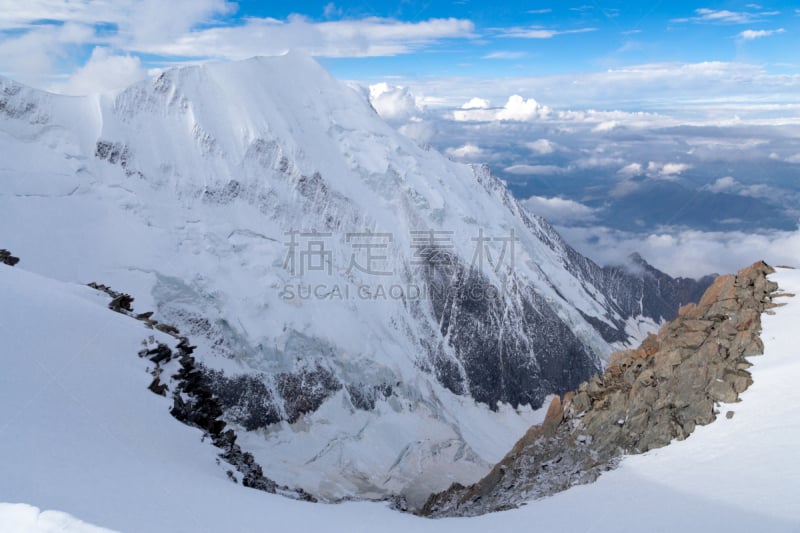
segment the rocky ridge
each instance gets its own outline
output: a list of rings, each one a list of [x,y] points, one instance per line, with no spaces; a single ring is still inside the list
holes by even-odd
[[[15,266],[19,262],[19,258],[12,255],[11,252],[5,249],[0,249],[0,264],[4,264],[10,266]]]
[[[196,349],[176,327],[152,319],[153,312],[136,314],[132,307],[134,298],[128,294],[117,292],[105,285],[92,282],[87,285],[111,297],[108,309],[144,322],[147,327],[169,335],[178,341],[173,351],[166,343],[156,342],[153,336],[143,341],[144,348],[137,354],[155,365],[149,372],[154,377],[148,388],[154,394],[166,397],[170,392],[173,402],[170,413],[175,419],[187,425],[203,430],[214,446],[222,450],[218,456],[238,472],[238,476],[231,470],[227,471],[228,478],[237,483],[241,480],[244,486],[271,493],[277,493],[287,497],[309,501],[317,501],[314,497],[301,489],[294,489],[280,485],[264,475],[263,470],[250,452],[243,451],[237,442],[237,435],[223,419],[223,406],[209,386],[205,368],[197,363],[193,354]],[[175,371],[166,381],[162,381],[162,375]]]
[[[747,357],[763,354],[763,346],[760,337],[762,313],[777,305],[771,302],[778,286],[766,278],[774,270],[761,261],[734,274],[717,277],[698,303],[682,307],[676,319],[664,325],[656,335],[651,334],[637,349],[613,353],[606,371],[583,383],[575,390],[552,400],[544,422],[531,428],[506,456],[481,481],[467,487],[455,483],[446,491],[432,495],[418,513],[427,516],[469,516],[516,507],[528,500],[545,497],[575,485],[592,482],[604,471],[614,468],[624,454],[638,454],[688,437],[697,426],[711,423],[719,413],[718,404],[736,402],[752,382]]]

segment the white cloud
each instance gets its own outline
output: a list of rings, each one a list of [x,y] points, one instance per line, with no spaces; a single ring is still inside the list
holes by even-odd
[[[331,3],[326,4],[323,9],[323,13],[326,18],[340,17],[343,13],[342,9],[337,7],[333,2],[329,2]]]
[[[398,131],[402,134],[414,140],[420,145],[425,147],[429,145],[435,134],[435,127],[428,121],[420,120],[410,122],[399,127]]]
[[[650,161],[647,166],[646,175],[652,178],[656,178],[673,179],[692,167],[692,165],[684,163],[665,163]]]
[[[140,59],[129,55],[115,55],[106,48],[95,47],[87,63],[71,76],[61,92],[74,95],[105,92],[111,90],[123,88],[146,77],[148,72],[142,67]]]
[[[776,34],[784,33],[786,29],[780,28],[772,30],[750,30],[750,29],[743,31],[738,34],[739,37],[745,40],[754,40],[760,38],[767,37]]]
[[[603,132],[607,132],[611,131],[620,126],[619,122],[615,120],[611,120],[609,121],[605,121],[600,123],[593,128],[592,131],[601,133]]]
[[[631,163],[617,170],[617,174],[626,178],[630,178],[643,175],[644,174],[644,170],[643,166],[639,163]]]
[[[30,29],[45,20],[89,25],[110,24],[117,26],[126,37],[142,40],[155,36],[159,39],[180,34],[200,23],[212,21],[216,15],[230,13],[236,5],[224,0],[173,0],[169,2],[163,2],[159,0],[116,0],[112,2],[92,0],[27,0],[23,2],[12,0],[0,0],[0,29]]]
[[[54,25],[42,25],[20,34],[0,40],[0,72],[7,72],[12,74],[16,80],[36,86],[45,86],[49,83],[51,73],[56,69],[56,61],[63,53],[64,49],[90,40],[93,36],[93,30],[87,25],[76,23],[69,23],[58,26]]]
[[[699,20],[708,21],[715,21],[733,23],[741,23],[750,21],[753,17],[752,13],[742,12],[735,12],[727,10],[714,10],[706,8],[700,8],[695,11],[697,14]]]
[[[760,184],[746,185],[741,183],[731,176],[726,176],[718,179],[713,183],[705,186],[704,189],[715,193],[726,193],[755,198],[770,198],[781,193],[770,186],[766,184]]]
[[[599,72],[494,79],[454,77],[431,80],[407,79],[402,81],[415,93],[438,96],[440,100],[433,107],[457,107],[474,95],[495,102],[504,101],[511,94],[530,94],[551,107],[561,120],[594,122],[616,121],[624,127],[652,127],[682,124],[709,125],[731,124],[737,116],[746,124],[800,124],[800,116],[797,112],[797,96],[800,92],[800,73],[772,73],[763,65],[712,61],[697,63],[661,63],[634,65]],[[590,110],[629,107],[635,103],[642,112],[633,113]],[[460,113],[459,119],[489,121],[493,119],[488,113],[478,117]]]
[[[550,111],[548,107],[540,104],[533,98],[525,99],[521,96],[517,95],[512,95],[506,103],[503,109],[498,112],[497,117],[498,120],[505,120],[522,121],[531,120],[537,118],[544,118],[548,115]]]
[[[715,23],[722,24],[742,24],[760,20],[764,17],[776,15],[780,13],[776,11],[762,11],[760,7],[753,7],[756,5],[752,4],[747,7],[756,11],[742,11],[718,10],[707,8],[700,8],[695,10],[695,17],[673,19],[673,22]]]
[[[718,193],[723,192],[728,192],[737,189],[739,184],[736,179],[731,176],[728,176],[717,179],[713,184],[706,186],[706,189],[712,192]]]
[[[524,52],[514,51],[496,51],[482,56],[482,59],[518,59],[523,57],[526,55]]]
[[[457,148],[448,148],[444,151],[447,155],[455,159],[464,159],[475,160],[485,156],[485,153],[483,149],[474,144],[466,144]]]
[[[681,174],[693,166],[689,164],[679,163],[666,163],[661,167],[660,172],[661,176],[670,176],[677,175]]]
[[[519,165],[513,165],[505,168],[504,170],[506,173],[518,175],[546,175],[561,174],[568,170],[568,169],[554,165],[526,165],[523,164]]]
[[[524,145],[534,152],[541,155],[545,155],[550,154],[556,151],[557,145],[551,141],[543,138],[532,142],[527,143]]]
[[[576,34],[597,31],[597,28],[590,27],[577,29],[563,30],[548,29],[539,27],[534,27],[524,28],[518,27],[516,28],[503,29],[500,34],[501,37],[532,39],[549,39],[559,35]]]
[[[574,167],[582,169],[590,169],[608,167],[615,167],[624,164],[624,160],[618,157],[605,156],[601,155],[592,155],[590,156],[581,158],[574,161]]]
[[[637,162],[630,163],[621,167],[615,173],[623,179],[615,184],[610,191],[611,196],[617,198],[625,196],[634,192],[640,188],[642,184],[642,180],[637,178],[643,178],[669,180],[675,180],[684,172],[693,166],[686,163],[665,163],[650,161],[646,167]],[[598,166],[612,166],[615,164],[620,164],[620,160],[613,158],[600,158]]]
[[[734,272],[759,260],[763,260],[770,264],[787,264],[800,267],[800,231],[767,233],[735,232],[707,232],[691,230],[675,232],[660,231],[641,235],[618,231],[603,227],[590,226],[578,228],[560,227],[560,233],[577,249],[602,264],[618,264],[622,258],[633,252],[639,252],[650,264],[674,276],[698,277],[705,274]]]
[[[476,97],[473,97],[468,101],[461,106],[461,109],[486,109],[490,108],[491,104],[490,104],[489,100],[484,99]]]
[[[442,39],[471,37],[475,26],[471,21],[453,18],[428,20],[417,22],[403,22],[392,19],[372,17],[363,19],[314,22],[300,16],[292,16],[287,21],[265,18],[247,19],[244,25],[210,28],[188,32],[176,39],[141,48],[139,51],[169,56],[208,57],[231,59],[240,59],[258,55],[274,55],[290,49],[299,49],[318,57],[354,57],[387,56],[410,53]]]
[[[477,104],[482,107],[463,108],[454,111],[452,115],[454,120],[459,121],[491,122],[496,121],[527,121],[546,118],[550,113],[550,108],[541,104],[532,98],[526,99],[517,94],[510,96],[502,108],[493,108],[483,107],[484,102],[488,104],[488,100],[473,99],[465,105]]]
[[[521,203],[530,211],[542,217],[554,224],[567,224],[579,222],[586,222],[595,219],[595,210],[579,202],[573,200],[556,197],[550,197],[532,196]]]
[[[636,191],[641,187],[641,183],[638,182],[631,179],[625,179],[615,184],[613,188],[609,191],[610,195],[615,198],[620,198],[632,193]]]
[[[383,119],[391,120],[408,119],[415,116],[422,111],[421,107],[413,96],[406,87],[398,86],[391,86],[384,82],[369,86],[369,96],[370,102],[374,108]]]

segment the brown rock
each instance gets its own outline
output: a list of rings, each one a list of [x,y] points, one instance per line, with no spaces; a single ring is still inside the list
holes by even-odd
[[[730,383],[722,380],[715,380],[708,386],[708,393],[710,397],[716,401],[724,403],[732,403],[738,400],[738,394],[734,390]]]
[[[531,498],[547,496],[575,484],[589,482],[614,465],[622,453],[637,453],[664,446],[674,439],[686,439],[698,425],[708,424],[716,418],[716,402],[738,402],[739,394],[753,384],[744,356],[764,351],[760,338],[760,315],[771,302],[774,284],[765,278],[771,268],[760,261],[734,275],[719,276],[698,304],[683,306],[678,318],[662,327],[657,336],[651,335],[637,349],[618,351],[611,356],[606,372],[579,385],[577,392],[553,399],[541,426],[532,427],[497,466],[482,480],[470,487],[453,486],[449,491],[431,496],[422,512],[435,515],[471,515],[514,507]]]

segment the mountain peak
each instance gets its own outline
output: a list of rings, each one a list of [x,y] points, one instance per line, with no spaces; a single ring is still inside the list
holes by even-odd
[[[546,396],[572,388],[602,367],[614,343],[627,341],[626,320],[642,308],[640,290],[649,280],[633,280],[628,272],[607,272],[569,247],[545,221],[527,213],[488,168],[455,163],[436,151],[425,151],[382,121],[362,94],[333,78],[306,54],[292,52],[280,56],[175,68],[116,93],[78,99],[10,97],[11,108],[28,114],[0,114],[0,154],[8,180],[5,215],[19,223],[0,226],[0,242],[22,256],[30,269],[81,283],[93,278],[146,301],[159,322],[172,324],[195,339],[231,418],[249,429],[240,435],[243,448],[249,442],[270,477],[283,484],[296,484],[323,498],[353,496],[384,498],[389,492],[420,498],[451,479],[476,480],[518,437]],[[364,454],[369,439],[388,443]],[[278,437],[264,445],[263,429]],[[314,431],[295,431],[298,422]],[[621,293],[631,305],[617,305]]]

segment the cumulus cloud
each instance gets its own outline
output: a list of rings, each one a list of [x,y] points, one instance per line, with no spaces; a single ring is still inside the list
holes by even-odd
[[[646,175],[652,178],[659,178],[670,179],[675,178],[693,166],[686,163],[665,163],[650,161],[647,166]]]
[[[739,184],[732,176],[727,176],[718,179],[712,184],[707,186],[706,189],[712,192],[718,193],[721,192],[728,192],[737,188]]]
[[[398,86],[391,86],[385,82],[369,85],[369,100],[373,107],[382,118],[389,120],[408,119],[415,116],[421,112],[422,108],[417,102],[415,98],[406,87]]]
[[[543,138],[532,142],[526,143],[525,146],[535,153],[540,155],[544,155],[551,154],[556,151],[557,145],[551,141]]]
[[[146,77],[148,73],[143,67],[139,58],[128,55],[115,55],[108,48],[95,47],[87,63],[71,76],[62,91],[67,94],[78,95],[101,92],[123,88]]]
[[[693,166],[687,163],[666,163],[653,161],[649,161],[646,166],[636,162],[628,163],[621,167],[616,171],[616,175],[622,179],[613,185],[609,192],[612,197],[616,198],[620,198],[639,190],[644,182],[643,179],[656,180],[675,180],[684,172]],[[608,159],[605,166],[612,166],[620,161],[612,159]]]
[[[743,184],[731,176],[726,176],[716,180],[712,183],[704,187],[704,190],[716,193],[725,193],[734,194],[756,198],[770,198],[777,194],[781,194],[776,189],[764,183],[760,183],[748,185]]]
[[[644,174],[644,170],[643,166],[639,163],[634,162],[626,165],[618,170],[617,173],[619,175],[626,178],[630,178],[643,175]]]
[[[452,158],[463,160],[476,160],[485,156],[485,151],[481,148],[474,144],[466,144],[456,148],[446,148],[445,153]]]
[[[780,28],[772,30],[752,30],[750,29],[742,31],[738,35],[741,39],[748,40],[753,40],[785,32],[785,28]]]
[[[490,101],[485,99],[474,97],[462,105],[460,109],[487,109],[491,107]]]
[[[550,108],[540,103],[533,98],[526,99],[519,95],[511,95],[502,108],[474,107],[458,109],[453,112],[453,120],[460,121],[491,122],[496,121],[528,121],[546,118],[550,113]],[[475,102],[480,105],[489,102],[485,100],[473,98],[468,104],[472,106]]]
[[[497,120],[515,120],[520,121],[531,120],[537,118],[546,118],[550,111],[548,107],[541,104],[532,98],[526,99],[518,95],[511,95],[503,108],[497,114]]]
[[[587,222],[595,219],[595,210],[579,202],[573,200],[556,197],[532,196],[521,203],[530,211],[542,217],[554,224],[565,224],[567,225],[578,222]]]

